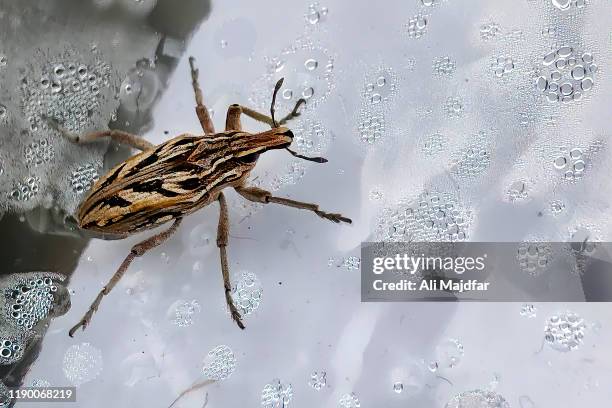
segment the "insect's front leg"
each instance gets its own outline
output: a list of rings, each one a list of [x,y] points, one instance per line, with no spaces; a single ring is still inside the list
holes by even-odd
[[[207,108],[203,102],[203,98],[201,89],[198,81],[199,71],[195,66],[195,58],[190,55],[189,60],[190,68],[191,72],[192,84],[195,96],[196,104],[195,110],[201,125],[206,135],[210,135],[215,134],[214,126]]]
[[[351,224],[352,220],[337,213],[330,213],[320,210],[318,204],[307,203],[274,196],[268,191],[255,187],[238,186],[234,189],[246,199],[250,201],[267,204],[268,203],[275,203],[295,208],[308,210],[313,212],[320,217],[324,218],[336,223],[344,222]]]
[[[148,150],[154,148],[155,145],[136,135],[120,130],[109,130],[92,132],[84,135],[73,134],[59,124],[55,119],[46,116],[42,117],[47,120],[52,127],[61,133],[64,137],[72,142],[77,144],[94,142],[102,138],[108,137],[121,144],[125,144],[142,151]]]
[[[233,319],[240,328],[244,329],[245,327],[241,320],[241,316],[235,305],[231,296],[231,286],[226,248],[228,243],[229,233],[229,218],[226,200],[222,192],[218,195],[218,199],[220,206],[220,213],[217,237],[217,245],[220,250],[221,267],[224,284],[225,298]]]
[[[137,257],[141,256],[151,249],[159,245],[169,238],[178,228],[183,218],[176,218],[174,222],[170,228],[155,235],[145,240],[138,244],[133,246],[130,252],[118,269],[103,289],[99,293],[87,312],[79,322],[69,330],[69,335],[71,338],[80,326],[84,330],[89,323],[93,315],[97,310],[103,297],[109,294],[122,277],[133,260]]]
[[[236,104],[232,104],[228,109],[226,119],[226,130],[241,130],[240,115],[243,114],[255,120],[266,124],[272,127],[275,127],[271,117],[244,106]],[[299,108],[306,100],[301,99],[296,102],[296,104],[291,112],[278,122],[279,125],[283,125],[290,120],[296,117],[300,116]]]

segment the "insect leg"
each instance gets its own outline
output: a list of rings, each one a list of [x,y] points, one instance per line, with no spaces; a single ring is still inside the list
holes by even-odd
[[[226,122],[227,127],[230,113],[230,109],[235,108],[233,109],[239,108],[242,113],[248,116],[257,121],[268,124],[269,126],[274,127],[273,121],[271,117],[247,107],[239,105],[233,104],[228,110],[228,116]],[[292,111],[278,122],[279,125],[284,125],[290,120],[296,117],[300,116],[299,107],[306,101],[303,99],[299,99],[296,103]],[[238,130],[240,129],[230,128],[233,130]]]
[[[228,108],[226,116],[226,124],[225,131],[241,131],[242,127],[241,123],[240,116],[242,112],[242,107],[237,104],[233,104]]]
[[[232,318],[241,329],[244,329],[245,327],[241,320],[241,316],[235,305],[231,296],[231,286],[226,248],[228,243],[229,231],[229,218],[226,200],[222,192],[218,195],[218,199],[220,206],[220,214],[217,237],[217,245],[220,250],[220,255],[226,302],[232,315]]]
[[[71,338],[80,326],[84,330],[89,323],[93,315],[97,310],[103,297],[109,294],[122,277],[131,263],[135,258],[143,255],[151,249],[161,244],[171,236],[178,228],[183,218],[176,218],[174,222],[170,228],[155,235],[133,246],[130,252],[118,269],[103,289],[99,293],[82,319],[68,331]]]
[[[196,106],[195,110],[202,127],[206,135],[215,134],[214,126],[207,108],[206,107],[203,102],[203,98],[201,89],[198,81],[199,69],[195,67],[195,58],[190,55],[189,61],[191,72],[192,84],[195,95]]]
[[[351,219],[345,217],[340,214],[334,213],[330,213],[320,210],[318,205],[310,203],[306,203],[289,199],[277,197],[273,196],[270,192],[256,187],[235,187],[235,190],[247,200],[262,203],[274,203],[300,209],[312,211],[320,217],[324,218],[336,223],[344,222],[348,223],[352,223]]]
[[[102,138],[109,137],[113,140],[121,144],[125,144],[137,149],[144,151],[154,148],[156,146],[148,141],[136,135],[120,130],[109,130],[92,132],[84,135],[78,135],[70,132],[59,124],[54,118],[44,117],[54,129],[58,131],[67,139],[76,144],[87,143],[93,142]]]

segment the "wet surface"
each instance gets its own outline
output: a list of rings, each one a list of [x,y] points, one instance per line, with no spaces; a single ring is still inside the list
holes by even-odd
[[[20,360],[0,365],[5,385],[77,386],[77,402],[56,405],[76,407],[169,406],[184,389],[208,379],[214,382],[185,396],[174,406],[191,407],[213,406],[436,407],[487,407],[598,406],[612,398],[607,304],[360,303],[359,244],[366,240],[481,240],[517,242],[517,250],[533,241],[610,241],[610,121],[610,3],[603,1],[512,1],[502,2],[422,0],[375,5],[365,2],[182,2],[143,0],[91,1],[0,3],[0,212],[2,278],[38,270],[65,275],[71,307],[66,313],[66,295],[51,309],[43,284],[38,297],[46,314]],[[238,329],[226,311],[216,238],[218,207],[216,203],[186,218],[174,238],[134,262],[116,288],[102,302],[89,327],[70,338],[67,334],[131,249],[151,233],[113,241],[96,239],[76,229],[70,215],[91,184],[130,152],[105,143],[74,147],[41,117],[48,114],[74,133],[110,127],[128,130],[156,144],[182,133],[202,133],[194,109],[187,57],[196,57],[205,99],[218,131],[224,128],[226,106],[237,102],[267,113],[275,81],[285,78],[276,109],[284,114],[301,98],[308,100],[302,115],[289,125],[295,133],[293,148],[304,155],[328,157],[328,164],[310,163],[278,150],[261,156],[250,183],[284,197],[320,204],[322,208],[352,217],[353,226],[336,225],[301,210],[249,203],[230,190],[230,258],[234,298],[245,318],[246,330]],[[253,132],[267,126],[245,118],[242,125]],[[14,328],[3,322],[3,336]]]

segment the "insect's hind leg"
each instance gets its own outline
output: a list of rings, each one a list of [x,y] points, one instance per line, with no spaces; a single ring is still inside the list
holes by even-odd
[[[203,102],[203,98],[201,89],[198,81],[199,69],[195,67],[195,58],[190,55],[189,60],[190,68],[191,72],[192,84],[195,96],[196,104],[195,110],[201,125],[206,135],[215,134],[214,126],[207,108]]]
[[[240,186],[235,188],[236,191],[245,198],[250,201],[267,204],[268,203],[275,203],[295,208],[308,210],[313,212],[320,217],[336,223],[344,222],[351,224],[352,220],[337,213],[330,213],[320,210],[318,205],[274,196],[268,191],[255,187]]]
[[[84,135],[75,134],[62,127],[55,119],[44,116],[43,118],[47,120],[52,127],[58,131],[67,139],[76,144],[91,143],[103,138],[108,137],[121,144],[128,145],[136,149],[143,151],[151,149],[155,147],[155,145],[148,141],[136,135],[120,130],[108,130],[92,132]]]
[[[84,330],[89,323],[93,315],[97,310],[103,297],[109,294],[122,277],[131,263],[135,258],[143,255],[151,249],[161,244],[176,232],[183,218],[176,218],[174,222],[170,228],[155,235],[133,246],[130,252],[118,269],[106,285],[99,293],[90,307],[81,320],[69,330],[69,336],[73,337],[75,332],[80,326]]]
[[[225,296],[226,302],[231,313],[232,318],[241,329],[245,328],[244,324],[242,323],[241,316],[235,305],[231,296],[231,286],[226,248],[228,243],[229,233],[229,220],[227,204],[223,193],[219,193],[218,199],[220,206],[220,213],[217,236],[217,245],[220,251],[221,266],[224,285]]]

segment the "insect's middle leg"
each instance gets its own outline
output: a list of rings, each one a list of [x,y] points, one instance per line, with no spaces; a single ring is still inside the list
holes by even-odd
[[[229,220],[227,204],[223,193],[219,193],[218,199],[220,206],[220,213],[217,236],[217,245],[220,251],[221,266],[223,279],[226,302],[231,313],[232,318],[241,329],[245,328],[244,324],[242,323],[241,316],[235,305],[232,297],[231,296],[231,286],[226,248],[228,243],[229,233]]]
[[[320,210],[317,204],[302,202],[285,198],[277,197],[273,196],[270,192],[256,187],[239,186],[234,189],[245,198],[250,201],[267,204],[268,203],[275,203],[295,208],[308,210],[313,212],[320,217],[324,218],[336,223],[344,222],[351,224],[352,220],[337,213],[330,213]]]
[[[141,256],[151,249],[161,244],[176,232],[183,218],[176,218],[174,222],[170,228],[155,235],[133,246],[130,252],[118,269],[103,289],[99,293],[82,319],[74,326],[69,330],[69,336],[72,337],[78,328],[82,327],[83,331],[89,323],[93,315],[97,310],[103,297],[109,294],[122,277],[133,260],[137,257]]]
[[[203,99],[202,92],[198,80],[199,70],[195,66],[195,58],[191,56],[189,59],[193,89],[195,94],[196,106],[195,110],[201,125],[206,135],[210,135],[215,134],[214,126],[207,108],[203,103]]]

